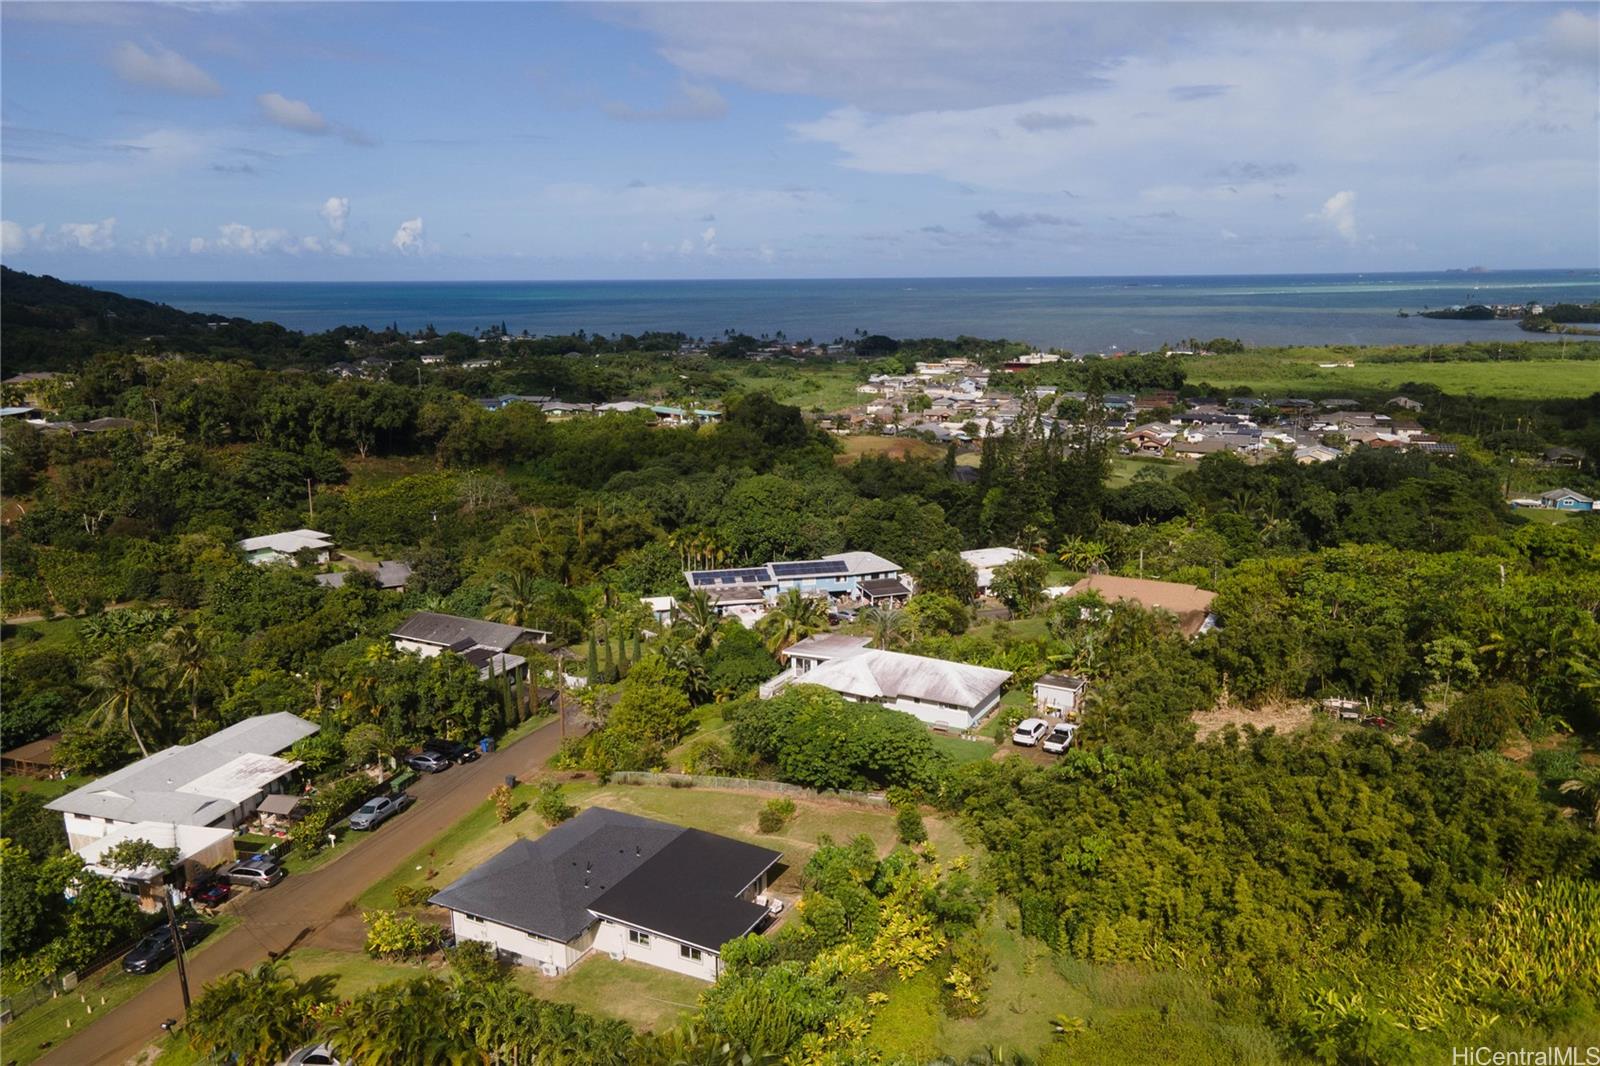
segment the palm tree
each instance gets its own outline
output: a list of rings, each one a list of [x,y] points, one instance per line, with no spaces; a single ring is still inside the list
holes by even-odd
[[[1560,793],[1576,795],[1588,808],[1593,828],[1600,832],[1600,767],[1589,766],[1579,771],[1575,777],[1562,783],[1559,787]]]
[[[92,664],[87,673],[89,684],[101,699],[93,711],[92,721],[101,725],[114,725],[126,730],[134,739],[142,756],[149,756],[149,751],[137,726],[141,720],[153,728],[157,726],[155,715],[156,695],[161,689],[148,656],[144,651],[125,648],[107,654]]]
[[[436,978],[420,977],[385,985],[358,996],[346,1005],[329,1027],[329,1038],[340,1060],[360,1066],[382,1066],[402,1062],[419,1066],[452,1066],[483,1061],[459,1022],[457,1000],[449,986]]]
[[[535,617],[539,600],[539,575],[529,567],[499,573],[492,581],[486,614],[489,620],[522,627],[531,626]]]
[[[861,612],[860,620],[868,626],[873,634],[872,646],[882,651],[902,644],[908,639],[911,626],[911,620],[903,609],[892,607],[869,606]]]
[[[235,1061],[242,1066],[269,1066],[282,1060],[316,1033],[310,1009],[328,1001],[330,982],[325,976],[300,982],[279,962],[261,962],[249,971],[235,971],[209,984],[190,1010],[185,1027],[192,1048],[215,1059]]]
[[[659,652],[670,669],[683,675],[685,679],[685,692],[694,704],[706,703],[712,696],[708,672],[704,660],[687,641],[680,639],[670,639],[659,646]]]
[[[198,720],[199,693],[214,663],[209,645],[193,623],[180,623],[168,629],[157,649],[169,677],[175,687],[186,692],[192,719]]]
[[[1103,562],[1108,552],[1108,547],[1102,542],[1077,536],[1071,536],[1058,547],[1058,559],[1073,570],[1088,572],[1096,565]]]
[[[825,601],[804,596],[798,589],[788,589],[780,596],[775,607],[757,624],[757,629],[767,635],[767,649],[775,655],[796,642],[829,627]]]
[[[704,589],[698,589],[691,592],[688,598],[679,602],[677,610],[677,624],[682,627],[691,643],[697,650],[704,652],[716,643],[721,620]]]

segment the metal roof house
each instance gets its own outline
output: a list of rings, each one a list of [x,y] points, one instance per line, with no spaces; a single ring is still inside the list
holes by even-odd
[[[1595,509],[1595,500],[1567,488],[1562,488],[1541,493],[1539,497],[1542,507],[1577,513],[1589,512]]]
[[[1209,610],[1216,593],[1187,584],[1100,574],[1093,574],[1082,579],[1070,588],[1068,595],[1078,595],[1089,592],[1097,593],[1108,602],[1127,602],[1149,611],[1161,610],[1175,615],[1184,636],[1192,637],[1211,629],[1216,621]]]
[[[1028,557],[1027,553],[1013,547],[995,547],[963,551],[959,553],[961,558],[973,568],[976,574],[978,592],[986,595],[992,582],[995,570],[1009,563]]]
[[[63,813],[69,845],[76,851],[129,826],[148,823],[232,829],[248,819],[267,793],[281,791],[283,779],[301,765],[276,756],[297,741],[318,731],[318,726],[286,711],[246,719],[193,744],[172,746],[96,780],[46,804],[47,809]]]
[[[533,840],[519,840],[434,895],[429,902],[449,910],[457,940],[478,940],[550,976],[562,974],[591,952],[603,952],[618,960],[631,959],[709,981],[718,978],[722,945],[759,928],[769,913],[764,897],[770,872],[782,854],[721,836],[595,806]]]
[[[788,669],[760,687],[760,698],[772,698],[790,684],[818,684],[856,702],[874,702],[907,713],[935,727],[968,731],[997,708],[1003,687],[1012,675],[1008,671],[871,648],[867,638],[822,633],[793,644],[784,653]]]
[[[281,533],[248,538],[238,542],[238,546],[245,554],[250,563],[258,565],[286,562],[294,562],[296,553],[305,549],[313,550],[317,563],[325,563],[330,560],[333,547],[333,538],[328,534],[306,528]]]
[[[717,603],[758,603],[756,596],[768,603],[775,602],[779,595],[791,589],[806,595],[825,595],[855,599],[863,598],[863,581],[899,581],[905,572],[899,564],[871,552],[852,551],[823,556],[819,559],[772,562],[759,566],[713,570],[685,571],[684,576],[690,590],[705,590]],[[730,599],[727,590],[740,589],[737,599]]]

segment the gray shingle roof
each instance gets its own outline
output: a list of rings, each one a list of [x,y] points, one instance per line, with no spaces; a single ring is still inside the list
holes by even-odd
[[[524,638],[526,630],[517,626],[430,612],[417,612],[390,635],[395,638],[448,647],[464,640],[470,641],[469,647],[477,644],[503,652]]]
[[[594,921],[588,906],[685,832],[682,827],[599,807],[588,809],[535,840],[519,840],[430,898],[431,903],[561,942],[572,940]]]

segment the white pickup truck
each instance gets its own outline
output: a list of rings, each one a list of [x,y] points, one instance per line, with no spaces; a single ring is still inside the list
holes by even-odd
[[[1045,738],[1042,745],[1044,751],[1051,754],[1060,754],[1066,751],[1074,741],[1078,726],[1071,723],[1062,722],[1055,725],[1051,731]]]

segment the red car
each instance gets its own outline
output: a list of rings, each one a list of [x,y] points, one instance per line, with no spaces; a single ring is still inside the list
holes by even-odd
[[[210,907],[215,907],[226,901],[231,893],[231,886],[225,882],[217,880],[211,880],[196,886],[191,890],[190,897],[194,903]]]

